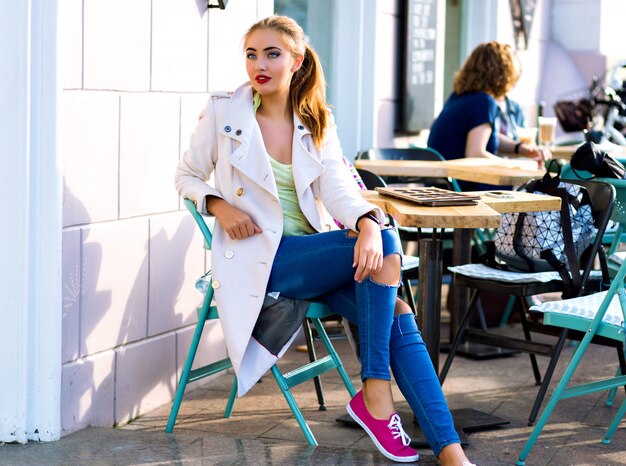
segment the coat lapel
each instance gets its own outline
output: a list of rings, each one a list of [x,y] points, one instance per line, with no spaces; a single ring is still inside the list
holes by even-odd
[[[292,151],[293,173],[296,190],[299,198],[301,199],[304,193],[311,185],[315,179],[319,178],[325,169],[318,155],[317,158],[309,149],[308,145],[313,145],[310,131],[304,126],[294,112],[294,135]]]
[[[271,166],[267,157],[263,156],[265,149],[260,132],[255,126],[253,111],[252,89],[249,84],[245,84],[236,90],[231,99],[230,105],[226,113],[219,130],[220,134],[232,139],[234,149],[229,157],[231,165],[274,197],[279,198]]]

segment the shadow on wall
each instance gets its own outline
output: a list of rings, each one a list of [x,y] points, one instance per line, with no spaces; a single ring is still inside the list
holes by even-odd
[[[64,352],[61,401],[63,436],[90,425],[110,427],[125,422],[172,399],[176,388],[178,363],[177,349],[179,336],[175,330],[195,322],[195,306],[190,302],[202,300],[200,295],[180,300],[185,274],[185,258],[192,244],[195,250],[193,218],[187,216],[172,227],[174,233],[168,236],[167,228],[159,225],[160,217],[91,225],[64,232],[64,247],[74,247],[77,251],[64,253],[63,294],[64,345],[78,346]],[[82,211],[80,217],[90,220],[86,209],[65,186],[65,202]],[[125,238],[125,229],[129,226],[145,232],[145,236],[130,233]],[[143,240],[143,254],[137,254],[133,246],[139,246]],[[158,231],[150,236],[148,224]],[[129,271],[135,278],[128,284]],[[187,310],[175,312],[177,305]]]

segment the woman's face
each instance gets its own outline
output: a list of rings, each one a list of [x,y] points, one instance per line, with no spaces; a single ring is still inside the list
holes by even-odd
[[[245,46],[246,62],[246,70],[251,83],[254,89],[263,96],[268,96],[274,94],[288,94],[293,73],[298,70],[301,65],[303,57],[299,54],[295,59],[280,34],[270,29],[257,29],[248,36]]]

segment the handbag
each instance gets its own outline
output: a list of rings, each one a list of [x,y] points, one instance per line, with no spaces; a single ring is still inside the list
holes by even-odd
[[[580,146],[572,156],[570,161],[570,165],[575,175],[581,179],[592,179],[596,177],[606,178],[625,179],[626,170],[623,164],[601,149],[594,143],[590,141]],[[580,171],[588,172],[592,176],[583,176]]]
[[[492,260],[488,260],[487,265],[509,271],[530,272],[558,271],[564,285],[563,298],[575,296],[579,293],[581,286],[580,270],[578,261],[584,251],[590,244],[595,232],[593,213],[590,195],[584,187],[560,181],[560,166],[553,177],[549,170],[543,178],[528,183],[521,191],[561,197],[561,211],[550,211],[504,214],[501,225],[495,233]]]
[[[577,101],[567,100],[557,101],[554,105],[554,111],[562,127],[565,132],[572,132],[581,131],[589,127],[592,117],[592,106],[589,99],[581,99]]]

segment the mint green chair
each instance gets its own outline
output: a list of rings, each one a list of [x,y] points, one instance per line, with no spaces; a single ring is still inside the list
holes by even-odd
[[[312,322],[320,339],[324,345],[328,355],[304,365],[284,375],[276,364],[270,369],[275,379],[309,445],[316,446],[317,443],[291,391],[292,388],[306,381],[318,378],[322,374],[333,369],[337,370],[350,396],[355,396],[356,392],[345,369],[328,336],[320,319],[333,314],[327,306],[318,302],[311,302],[305,318]],[[206,291],[203,303],[198,309],[198,320],[188,354],[184,366],[170,413],[165,431],[171,433],[174,427],[187,384],[224,371],[232,367],[230,359],[226,358],[199,368],[191,370],[206,321],[218,319],[218,311],[213,302],[213,292],[210,276],[203,287]],[[183,202],[194,218],[203,235],[206,249],[210,251],[212,242],[212,233],[202,215],[198,212],[194,203],[186,198]],[[234,378],[231,391],[225,409],[224,418],[230,417],[237,392],[237,379]]]
[[[584,332],[584,337],[575,351],[569,364],[522,450],[515,465],[524,466],[527,458],[557,404],[561,400],[624,386],[626,387],[626,372],[626,363],[624,355],[624,347],[626,335],[626,293],[624,289],[624,279],[626,275],[626,261],[623,261],[608,291],[566,300],[542,303],[538,306],[531,307],[531,310],[543,312],[545,324],[567,329]],[[598,381],[570,386],[570,382],[586,350],[596,337],[614,341],[621,346],[618,356],[621,371],[611,377]],[[616,412],[602,441],[604,443],[609,443],[620,421],[626,412],[626,400]]]

